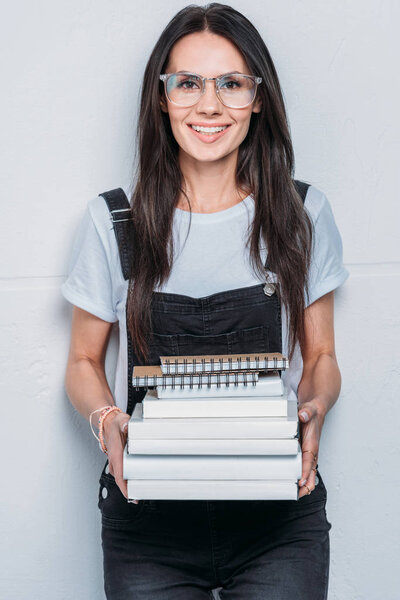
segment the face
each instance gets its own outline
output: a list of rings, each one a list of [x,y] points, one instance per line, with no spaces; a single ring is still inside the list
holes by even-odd
[[[217,161],[237,152],[248,131],[252,112],[261,112],[261,103],[257,93],[252,104],[240,109],[227,108],[216,95],[214,81],[206,81],[204,93],[195,105],[188,107],[180,107],[163,97],[160,102],[162,111],[169,113],[172,132],[180,148],[180,152],[200,161]],[[234,71],[245,74],[259,75],[250,72],[242,55],[235,45],[224,37],[206,32],[197,32],[185,36],[176,42],[171,50],[169,60],[165,72],[189,71],[205,77],[215,77]],[[228,126],[223,132],[216,135],[199,134],[192,128],[191,124],[203,126]]]

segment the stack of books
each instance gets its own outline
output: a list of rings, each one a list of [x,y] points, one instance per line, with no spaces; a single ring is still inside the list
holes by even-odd
[[[160,356],[161,365],[133,367],[132,386],[148,388],[145,397],[135,407],[128,425],[128,436],[123,458],[123,475],[127,482],[128,500],[143,499],[176,499],[241,500],[248,499],[269,500],[298,499],[298,480],[301,476],[302,460],[298,436],[299,432],[297,400],[288,400],[280,373],[288,367],[288,360],[280,353],[233,355]]]

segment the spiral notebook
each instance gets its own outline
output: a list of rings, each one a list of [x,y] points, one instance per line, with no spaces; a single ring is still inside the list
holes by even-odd
[[[235,355],[236,354],[220,355],[204,355],[182,356],[161,356],[160,359],[162,372],[166,374],[179,374],[215,372],[243,370],[249,371],[253,369],[257,371],[264,370],[284,370],[288,368],[289,364],[288,359],[280,353],[276,352],[274,353],[254,353]]]
[[[198,386],[213,384],[222,385],[235,385],[242,383],[252,384],[257,382],[258,378],[258,372],[254,371],[245,371],[227,372],[187,374],[164,374],[160,365],[150,366],[135,366],[133,370],[132,385],[135,387],[163,387],[176,385],[191,386],[197,385]]]
[[[196,398],[213,396],[214,397],[234,397],[243,396],[248,394],[254,396],[263,396],[280,395],[285,392],[283,382],[278,371],[259,372],[257,381],[250,383],[246,382],[234,384],[223,385],[216,383],[200,383],[200,385],[178,385],[174,382],[171,386],[157,386],[157,394],[158,398]]]

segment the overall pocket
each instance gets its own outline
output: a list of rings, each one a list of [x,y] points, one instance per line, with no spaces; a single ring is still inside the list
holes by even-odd
[[[156,365],[160,364],[159,356],[174,356],[178,354],[177,336],[174,334],[163,334],[152,332],[149,339],[149,354],[147,364],[152,365]]]
[[[265,325],[254,327],[241,329],[219,334],[198,335],[190,334],[179,334],[175,336],[179,355],[224,354],[263,353],[268,351],[269,341],[269,327]]]
[[[99,479],[98,502],[98,507],[101,512],[102,518],[102,524],[107,527],[117,529],[135,526],[142,521],[146,513],[148,500],[140,500],[138,504],[129,502],[122,493],[113,476],[104,469]]]

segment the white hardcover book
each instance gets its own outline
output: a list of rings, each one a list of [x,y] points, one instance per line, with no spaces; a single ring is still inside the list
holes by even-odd
[[[298,500],[298,483],[290,480],[249,480],[245,481],[231,480],[145,480],[127,480],[127,487],[128,501],[147,499],[171,499],[194,500],[200,499],[211,500]]]
[[[128,454],[126,443],[123,455],[123,479],[262,479],[276,479],[297,480],[301,477],[302,461],[302,456],[299,444],[297,454],[284,456],[277,455],[271,456],[240,456],[236,455],[228,456],[174,455],[164,455]]]
[[[128,425],[128,439],[140,440],[163,439],[227,439],[292,438],[298,436],[298,423],[297,400],[288,400],[287,416],[259,417],[225,417],[167,418],[161,419],[143,418],[143,407],[141,401],[136,404]]]
[[[205,397],[213,396],[214,397],[263,396],[276,396],[284,394],[284,389],[283,382],[277,371],[270,371],[272,372],[259,373],[257,382],[238,383],[237,385],[217,385],[217,383],[196,385],[191,386],[187,385],[179,386],[180,385],[170,386],[157,386],[156,390],[158,398],[182,398]]]
[[[148,389],[145,396],[142,401],[143,407],[143,418],[158,418],[209,417],[246,417],[287,416],[287,395],[262,397],[251,397],[246,396],[238,397],[217,398],[213,397],[201,398],[178,398],[162,399],[158,398],[156,390]]]
[[[291,455],[297,453],[297,447],[298,443],[296,438],[289,439],[195,439],[190,439],[128,439],[128,454],[155,454],[178,455]]]

